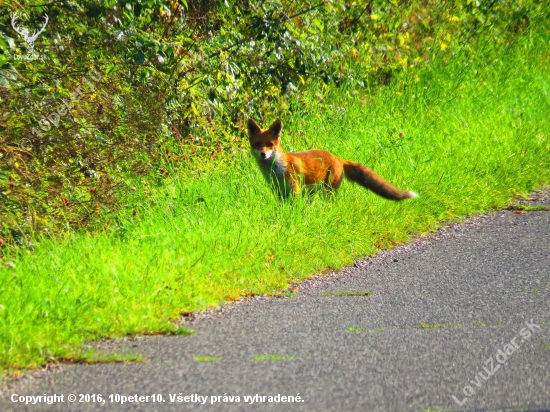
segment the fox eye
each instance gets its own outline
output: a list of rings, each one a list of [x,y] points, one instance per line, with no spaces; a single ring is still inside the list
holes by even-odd
[[[270,148],[273,147],[273,143],[272,142],[268,142],[266,145],[266,147]]]
[[[260,142],[257,142],[253,143],[253,146],[257,148],[260,148],[261,147],[261,143]]]

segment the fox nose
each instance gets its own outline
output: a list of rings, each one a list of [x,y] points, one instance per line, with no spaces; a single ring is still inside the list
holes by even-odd
[[[261,152],[260,155],[261,157],[265,159],[266,157],[266,153],[265,152]]]

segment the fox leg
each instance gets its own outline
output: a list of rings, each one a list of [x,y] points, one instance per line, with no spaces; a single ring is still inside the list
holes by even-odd
[[[336,192],[339,188],[343,179],[344,173],[343,163],[338,158],[334,163],[332,168],[327,171],[327,176],[326,183],[332,190]]]
[[[296,180],[294,179],[292,179],[291,184],[292,191],[296,196],[300,194],[300,186]]]
[[[294,171],[286,171],[284,177],[285,182],[289,190],[287,190],[287,194],[291,194],[288,192],[292,192],[296,196],[300,194],[300,180],[301,176]]]

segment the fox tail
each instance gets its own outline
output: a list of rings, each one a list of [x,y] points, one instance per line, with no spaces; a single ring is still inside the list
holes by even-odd
[[[401,200],[418,197],[417,193],[410,191],[405,191],[398,189],[371,170],[363,165],[348,161],[343,161],[344,172],[347,179],[357,183],[362,186],[387,199],[394,200]]]

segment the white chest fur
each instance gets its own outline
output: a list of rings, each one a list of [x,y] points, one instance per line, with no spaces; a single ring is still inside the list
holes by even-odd
[[[270,185],[274,186],[276,191],[281,195],[285,197],[290,193],[291,189],[290,185],[286,182],[285,177],[286,166],[281,160],[279,155],[276,152],[272,159],[263,159],[257,158],[257,161],[263,175]]]

